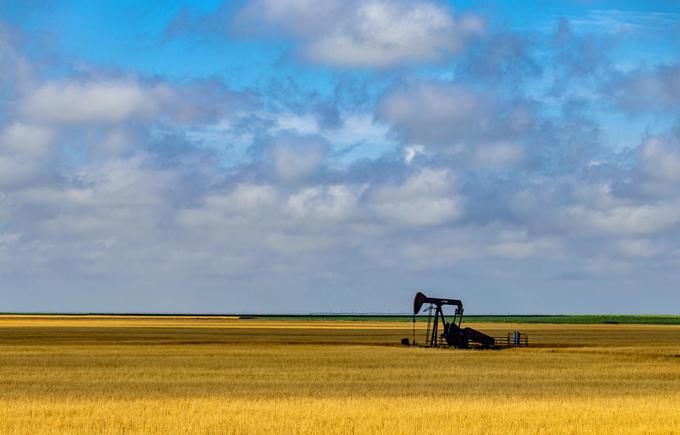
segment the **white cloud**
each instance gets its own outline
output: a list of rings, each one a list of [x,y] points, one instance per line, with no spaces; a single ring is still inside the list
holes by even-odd
[[[680,203],[677,198],[669,198],[661,199],[644,197],[640,198],[621,197],[615,194],[610,184],[595,184],[574,178],[566,178],[556,185],[541,186],[538,190],[539,198],[524,194],[524,218],[533,220],[545,230],[570,233],[574,236],[583,237],[597,237],[608,238],[625,237],[629,238],[671,231],[680,223]]]
[[[490,246],[491,253],[505,258],[516,259],[534,258],[540,255],[544,258],[549,257],[557,257],[562,254],[562,246],[558,239],[550,237],[530,237],[525,230],[512,230],[502,229],[498,232],[497,241]]]
[[[274,164],[276,174],[281,180],[288,181],[296,181],[312,173],[318,169],[323,161],[325,152],[323,148],[319,147],[304,149],[296,149],[286,146],[276,146],[273,151],[275,163]]]
[[[541,278],[536,295],[544,294],[547,280],[571,268],[600,273],[646,272],[635,264],[651,258],[657,268],[677,259],[680,222],[680,148],[673,137],[652,136],[638,148],[634,169],[598,154],[599,165],[577,167],[578,172],[556,177],[550,163],[509,171],[537,156],[529,144],[542,144],[560,135],[542,135],[539,142],[526,139],[537,129],[559,131],[559,124],[573,141],[556,142],[567,152],[597,147],[566,114],[509,99],[514,89],[468,86],[468,82],[410,82],[413,71],[407,69],[381,99],[375,113],[370,107],[377,88],[350,95],[353,85],[373,85],[373,77],[348,77],[350,90],[339,85],[336,96],[309,97],[310,104],[298,110],[307,97],[250,105],[217,81],[173,85],[134,79],[91,79],[26,84],[32,80],[21,59],[9,53],[0,36],[0,63],[9,64],[15,72],[0,71],[0,84],[19,82],[0,118],[0,281],[10,276],[68,279],[89,284],[67,303],[85,306],[120,297],[120,306],[129,308],[145,297],[149,308],[159,311],[173,304],[181,310],[252,309],[239,300],[269,301],[266,310],[326,309],[330,291],[374,288],[378,299],[399,286],[406,293],[414,286],[468,277],[469,288],[493,287],[489,277],[517,274],[516,289]],[[464,47],[466,38],[482,31],[478,18],[455,18],[441,3],[370,0],[366,2],[257,0],[246,7],[253,20],[297,38],[299,54],[321,64],[378,68],[446,59]],[[650,89],[663,107],[676,107],[675,68],[661,71]],[[81,287],[47,282],[43,294],[62,294],[59,289]],[[332,165],[351,153],[362,162]],[[11,296],[34,302],[22,288]],[[320,304],[294,305],[318,295]],[[236,148],[244,153],[243,161],[232,161]],[[247,291],[250,298],[234,298],[238,291]],[[265,89],[256,97],[272,98]],[[285,112],[271,111],[280,102]],[[185,307],[181,301],[201,300]]]
[[[499,170],[515,167],[528,160],[530,148],[525,144],[533,134],[533,115],[522,103],[503,102],[493,93],[482,92],[462,85],[439,82],[423,82],[387,91],[378,104],[377,118],[390,126],[406,144],[418,144],[433,152],[454,155],[469,168]]]
[[[484,168],[503,168],[515,166],[521,162],[525,156],[525,152],[523,148],[514,144],[505,142],[496,142],[481,146],[475,151],[474,160],[477,166]]]
[[[297,218],[310,219],[325,223],[345,221],[350,218],[356,213],[358,204],[358,198],[361,188],[352,188],[351,186],[339,185],[324,186],[318,186],[305,188],[300,191],[293,194],[289,197],[286,204],[286,208],[291,215]]]
[[[23,157],[7,156],[0,155],[0,188],[6,189],[32,183],[42,174],[42,167],[41,163],[32,159]]]
[[[408,142],[423,144],[427,146],[452,147],[466,141],[477,140],[498,127],[492,120],[497,111],[493,100],[482,94],[471,91],[460,86],[428,83],[422,83],[418,85],[393,91],[384,96],[379,105],[378,112],[380,119],[392,124],[405,138]]]
[[[424,147],[421,145],[412,145],[414,146],[409,146],[405,147],[404,152],[404,162],[409,165],[411,164],[416,156],[424,153]]]
[[[641,165],[646,174],[653,179],[668,183],[674,183],[680,181],[680,147],[673,147],[661,138],[657,137],[651,137],[644,142],[641,148]]]
[[[189,232],[194,237],[204,243],[208,242],[217,244],[225,242],[225,238],[233,233],[232,228],[238,228],[237,234],[249,236],[251,231],[257,232],[256,227],[263,220],[271,219],[276,222],[276,217],[280,215],[279,202],[279,193],[272,185],[247,183],[239,183],[229,193],[218,192],[205,194],[200,205],[177,210],[176,221],[181,230]]]
[[[271,206],[275,205],[278,196],[276,190],[273,186],[267,185],[240,183],[235,189],[225,200],[229,205],[230,210],[237,213],[242,210],[247,210],[258,211]]]
[[[287,133],[283,133],[270,140],[264,148],[264,159],[269,168],[279,180],[288,183],[292,183],[300,181],[308,177],[318,171],[326,158],[328,145],[320,137],[308,136],[300,136]]]
[[[633,113],[643,113],[649,111],[660,111],[677,110],[680,106],[680,63],[668,64],[663,64],[650,68],[637,68],[623,74],[616,76],[606,84],[605,91],[610,98],[626,111]]]
[[[4,153],[26,155],[37,157],[45,155],[49,150],[51,144],[54,137],[54,132],[50,129],[46,127],[37,125],[31,125],[20,122],[15,122],[7,127],[4,131],[0,132],[0,154]]]
[[[658,203],[656,204],[624,205],[605,210],[588,210],[578,206],[571,207],[567,211],[567,218],[588,223],[596,230],[604,233],[630,235],[655,233],[666,230],[680,223],[680,203]]]
[[[42,126],[27,124],[20,122],[13,122],[0,132],[0,188],[8,189],[28,186],[48,179],[53,172],[53,163],[51,159],[54,136],[53,130]]]
[[[665,249],[663,245],[659,243],[656,243],[648,239],[640,238],[636,238],[632,239],[624,239],[617,242],[617,246],[624,255],[635,258],[650,258],[664,253]]]
[[[455,191],[452,175],[444,170],[425,169],[415,174],[398,184],[389,184],[377,186],[374,190],[369,193],[369,205],[379,217],[389,222],[405,226],[427,226],[443,224],[454,221],[462,215],[463,209],[463,200]]]
[[[172,91],[164,85],[159,85],[146,88],[135,82],[116,81],[96,82],[80,83],[76,82],[56,83],[46,84],[32,91],[20,104],[21,115],[27,118],[54,124],[100,123],[117,123],[125,121],[133,117],[146,117],[158,112],[161,108],[163,101],[169,99]]]
[[[484,24],[478,17],[470,16],[455,19],[448,10],[438,4],[430,2],[411,2],[394,0],[346,1],[331,0],[310,2],[306,0],[253,0],[238,15],[238,22],[242,27],[255,26],[259,23],[282,30],[298,39],[302,56],[313,62],[343,67],[357,67],[382,68],[404,63],[438,61],[459,51],[468,37],[479,34],[483,31]]]

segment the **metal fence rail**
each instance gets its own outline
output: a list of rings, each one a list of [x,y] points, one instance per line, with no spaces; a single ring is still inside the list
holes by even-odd
[[[515,331],[507,334],[507,336],[499,337],[495,337],[495,343],[496,347],[500,348],[515,347],[528,347],[528,337],[526,334]]]

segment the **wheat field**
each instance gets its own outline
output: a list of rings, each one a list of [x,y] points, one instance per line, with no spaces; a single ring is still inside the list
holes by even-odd
[[[644,325],[603,325],[475,324],[475,328],[498,336],[517,328],[529,334],[531,348],[494,351],[428,349],[398,346],[399,339],[411,335],[411,323],[247,320],[231,318],[0,316],[0,434],[184,433],[390,433],[502,433],[574,434],[579,433],[680,433],[680,326]]]

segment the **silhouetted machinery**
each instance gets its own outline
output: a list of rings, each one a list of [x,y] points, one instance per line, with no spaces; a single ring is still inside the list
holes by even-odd
[[[424,304],[429,304],[426,308],[428,314],[425,347],[436,347],[445,346],[466,349],[471,348],[494,348],[528,346],[527,336],[517,331],[510,333],[507,337],[495,338],[469,327],[461,328],[463,313],[463,303],[457,299],[431,298],[419,291],[414,298],[413,307],[414,336],[413,341],[415,345],[415,325],[416,315],[420,313]],[[443,306],[456,306],[453,317],[445,318]],[[408,345],[408,339],[404,339],[403,343]]]

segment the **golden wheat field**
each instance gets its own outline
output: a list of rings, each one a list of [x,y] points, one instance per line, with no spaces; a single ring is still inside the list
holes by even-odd
[[[497,336],[518,328],[529,334],[531,348],[494,351],[429,349],[398,346],[400,338],[410,336],[411,323],[245,320],[229,318],[1,316],[0,321],[0,434],[186,433],[306,433],[320,434],[343,433],[471,433],[475,434],[680,433],[680,326],[474,324],[476,328]]]

